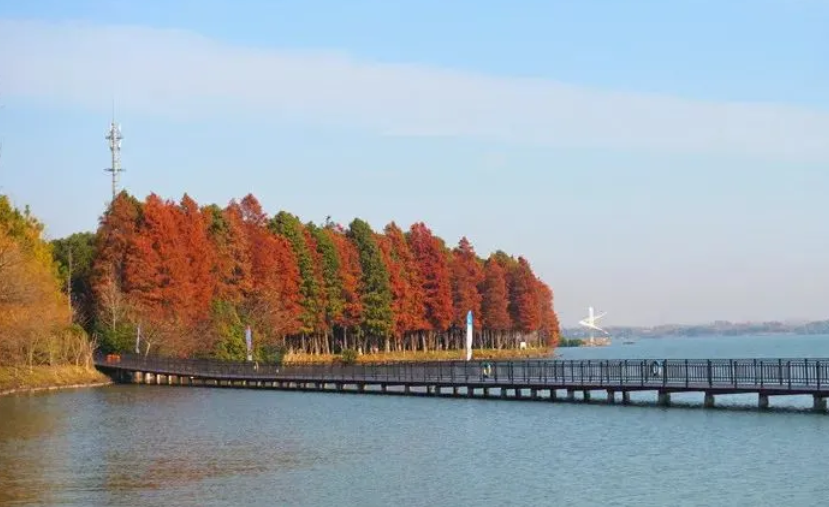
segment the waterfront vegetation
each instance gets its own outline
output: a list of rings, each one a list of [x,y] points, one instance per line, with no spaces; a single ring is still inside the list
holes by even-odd
[[[26,209],[20,210],[13,207],[7,197],[0,195],[0,391],[23,386],[38,386],[69,381],[73,383],[86,382],[101,379],[91,362],[93,346],[85,330],[74,322],[72,309],[66,296],[61,290],[61,277],[53,257],[52,246],[42,238],[43,225]]]
[[[252,194],[221,208],[215,205],[200,206],[186,194],[178,203],[151,194],[142,202],[122,191],[104,215],[95,235],[69,238],[94,250],[85,280],[76,279],[71,285],[84,293],[77,294],[90,333],[98,337],[104,351],[130,351],[140,326],[141,353],[240,360],[246,358],[245,329],[250,325],[257,360],[272,361],[297,354],[332,355],[351,348],[362,354],[444,351],[463,349],[467,310],[475,316],[475,348],[502,349],[554,345],[560,331],[550,288],[533,273],[528,260],[499,251],[482,260],[465,237],[452,249],[423,223],[415,223],[405,232],[393,222],[377,233],[362,219],[355,219],[346,227],[329,220],[322,224],[304,223],[296,216],[284,211],[268,217]]]
[[[252,194],[223,208],[215,205],[200,206],[186,194],[178,203],[151,194],[143,202],[122,191],[104,213],[95,232],[83,232],[49,242],[42,237],[43,225],[27,210],[15,209],[7,197],[0,196],[0,367],[4,386],[76,383],[80,369],[90,372],[89,381],[100,380],[91,364],[92,352],[133,352],[139,334],[141,354],[245,360],[245,329],[250,326],[257,361],[316,362],[347,362],[462,359],[468,310],[473,311],[475,356],[483,358],[539,357],[550,354],[559,337],[559,323],[553,307],[553,290],[534,274],[527,259],[497,251],[481,259],[465,236],[452,248],[420,221],[405,231],[393,222],[377,233],[362,219],[354,219],[346,227],[327,219],[324,224],[305,223],[285,210],[268,217]]]
[[[579,347],[585,344],[585,340],[577,338],[567,338],[561,337],[559,340],[557,345],[560,347]]]
[[[339,354],[317,354],[295,353],[287,355],[283,358],[283,364],[331,364],[335,363],[354,364],[378,362],[433,361],[461,361],[466,359],[463,350],[416,351],[383,352],[358,355],[356,350],[348,349]],[[506,359],[550,358],[554,350],[553,347],[542,346],[524,349],[515,348],[503,349],[475,349],[473,353],[473,359]]]

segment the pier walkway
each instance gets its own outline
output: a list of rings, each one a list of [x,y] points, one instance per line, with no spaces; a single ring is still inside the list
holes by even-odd
[[[757,394],[759,408],[768,408],[770,396],[797,395],[812,395],[814,410],[825,412],[829,389],[829,359],[809,359],[569,360],[457,361],[314,365],[282,365],[193,359],[181,359],[122,354],[95,357],[95,366],[118,382],[128,383],[367,393],[385,394],[540,400],[577,399],[590,400],[593,392],[604,392],[608,403],[629,403],[631,392],[656,391],[659,405],[670,405],[672,393],[697,392],[704,394],[704,406],[713,408],[717,394]]]

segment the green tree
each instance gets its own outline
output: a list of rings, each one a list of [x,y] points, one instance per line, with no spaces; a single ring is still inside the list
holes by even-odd
[[[356,217],[349,226],[348,237],[355,245],[359,254],[360,264],[362,268],[362,301],[364,306],[363,313],[363,326],[365,333],[369,336],[389,338],[393,330],[392,297],[389,273],[383,261],[382,254],[375,238],[375,234],[367,222]]]
[[[215,342],[214,353],[216,358],[222,360],[241,361],[246,359],[245,327],[233,304],[219,300],[212,303],[211,314],[212,328],[215,334]]]
[[[74,233],[65,238],[52,241],[53,250],[60,274],[61,280],[67,283],[74,313],[74,321],[88,330],[92,327],[95,309],[94,304],[94,296],[92,292],[92,282],[93,264],[96,253],[96,234],[91,232]],[[64,292],[67,292],[67,285],[64,285]]]
[[[300,293],[300,303],[302,307],[301,321],[302,325],[300,332],[304,334],[311,334],[317,331],[321,331],[324,325],[324,307],[323,288],[317,268],[314,261],[314,254],[309,247],[302,223],[298,217],[285,211],[280,211],[269,223],[270,228],[273,232],[286,238],[290,243],[297,260],[301,278]]]
[[[324,313],[327,326],[332,327],[333,323],[341,319],[345,305],[342,276],[340,276],[341,264],[336,246],[329,232],[325,229],[317,227],[312,223],[305,225],[315,241],[317,251],[320,257],[320,266],[324,287],[326,304]]]

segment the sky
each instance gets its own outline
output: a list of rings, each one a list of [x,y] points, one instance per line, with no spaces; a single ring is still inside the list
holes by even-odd
[[[270,214],[283,209],[319,223],[329,216],[344,224],[359,216],[378,229],[393,220],[405,227],[422,220],[451,245],[466,235],[481,256],[498,249],[525,257],[555,292],[555,307],[564,326],[575,326],[590,305],[607,312],[606,326],[829,318],[829,33],[829,2],[822,0],[686,0],[566,1],[378,0],[232,1],[19,0],[0,2],[0,191],[41,218],[51,238],[94,229],[110,197],[109,152],[104,136],[114,110],[123,132],[121,185],[134,195],[179,199],[185,192],[201,203],[225,204],[252,191]]]

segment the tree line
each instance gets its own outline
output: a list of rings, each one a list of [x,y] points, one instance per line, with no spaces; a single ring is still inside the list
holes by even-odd
[[[252,328],[257,357],[264,359],[283,352],[338,353],[350,349],[364,352],[462,349],[468,310],[474,312],[474,347],[513,348],[523,341],[531,345],[553,345],[560,334],[551,289],[534,274],[527,260],[499,251],[482,260],[465,237],[451,249],[423,223],[414,223],[406,232],[393,222],[377,233],[359,217],[345,227],[327,220],[325,224],[304,223],[296,216],[284,211],[268,217],[253,194],[220,208],[216,205],[200,206],[186,194],[178,203],[150,193],[143,202],[122,191],[102,216],[96,233],[80,233],[54,242],[60,266],[67,280],[78,318],[107,351],[132,351],[140,328],[141,352],[191,357],[245,358],[245,327]],[[70,270],[68,253],[73,252],[75,262]]]

